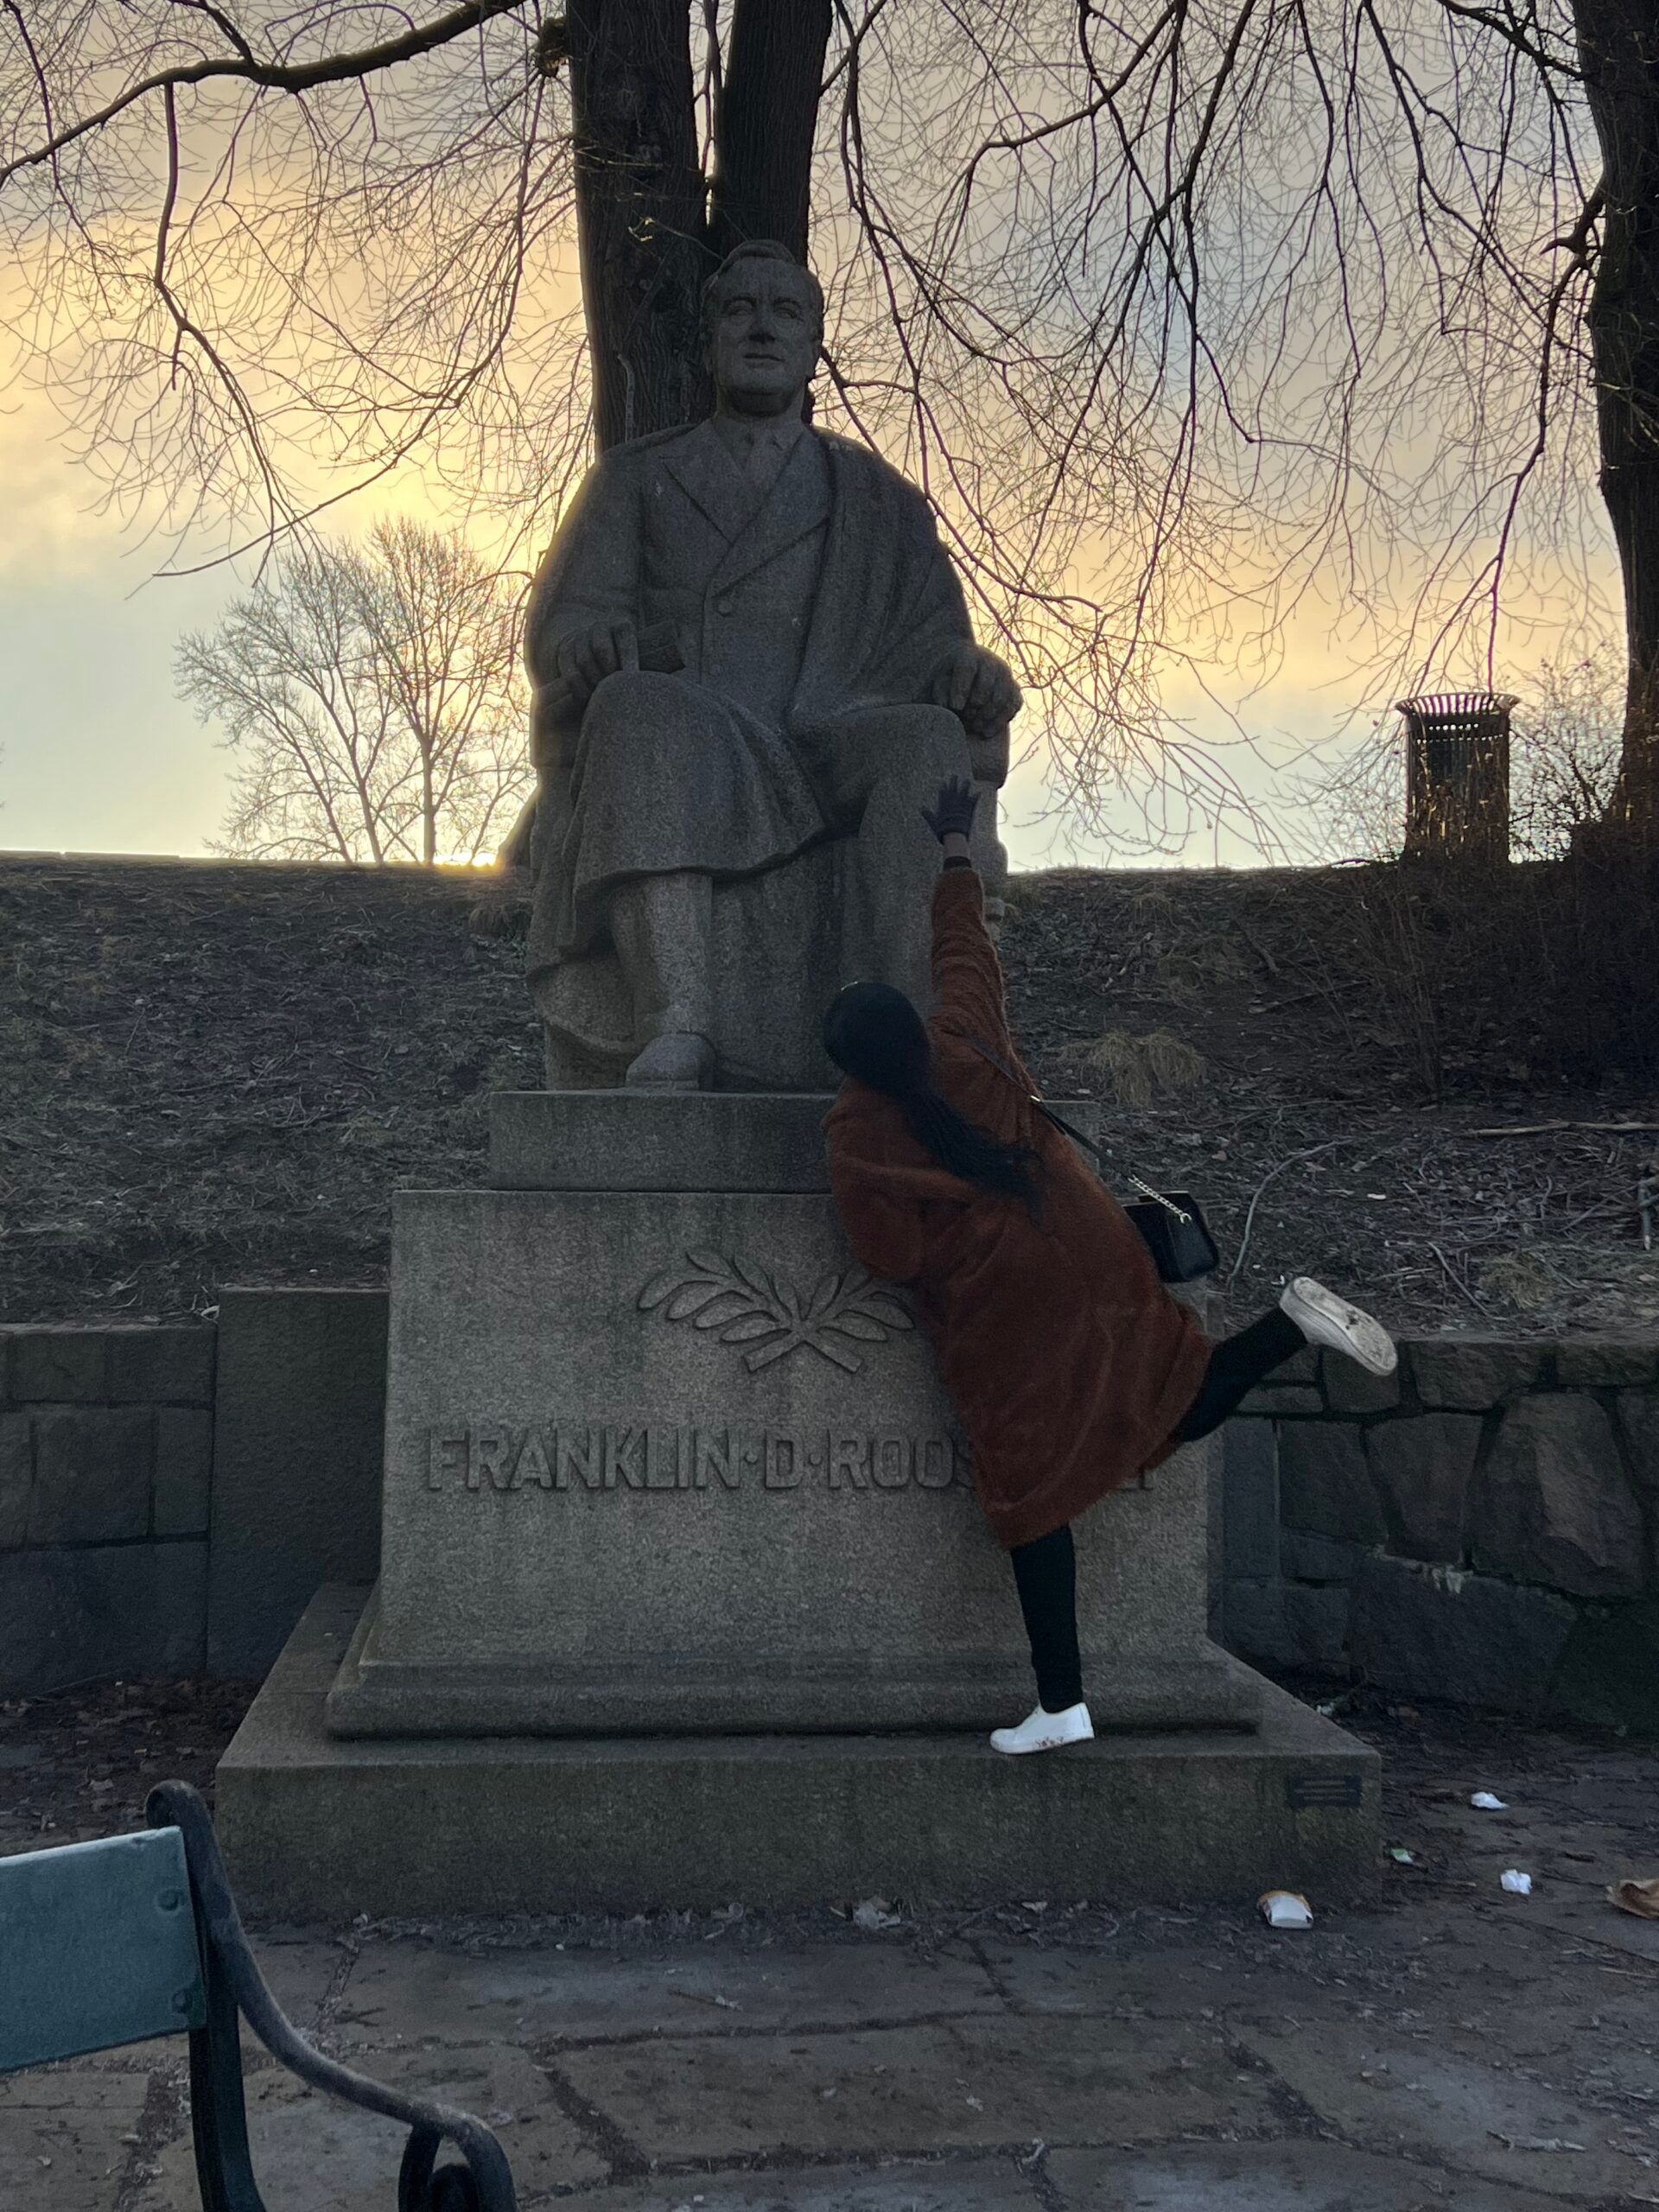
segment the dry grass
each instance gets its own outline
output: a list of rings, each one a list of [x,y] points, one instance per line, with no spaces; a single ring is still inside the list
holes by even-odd
[[[0,861],[0,1310],[7,1319],[204,1311],[226,1283],[383,1281],[392,1189],[475,1183],[484,1161],[486,1094],[540,1081],[539,1038],[521,980],[522,946],[467,935],[479,883],[465,874],[37,860]],[[1230,1301],[1239,1313],[1267,1302],[1283,1274],[1310,1271],[1348,1286],[1403,1329],[1659,1330],[1659,1254],[1641,1251],[1635,1192],[1659,1137],[1575,1128],[1498,1141],[1474,1134],[1484,1127],[1656,1119],[1659,1096],[1629,1079],[1585,1086],[1560,1050],[1543,992],[1489,995],[1479,966],[1433,984],[1442,1039],[1435,1104],[1408,1022],[1410,999],[1382,989],[1360,901],[1386,890],[1373,872],[1050,875],[1020,881],[1001,942],[1015,1029],[1035,1075],[1050,1094],[1107,1097],[1107,1136],[1119,1159],[1200,1195],[1231,1268],[1254,1201],[1249,1242]]]

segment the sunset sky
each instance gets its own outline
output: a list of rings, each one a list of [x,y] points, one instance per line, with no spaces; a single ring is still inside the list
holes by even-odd
[[[174,692],[173,652],[182,632],[211,625],[241,584],[227,569],[177,581],[156,578],[165,547],[97,505],[99,486],[64,448],[46,403],[32,397],[0,416],[0,482],[5,488],[9,526],[0,544],[0,645],[5,672],[0,729],[0,849],[203,855],[225,816],[229,757],[213,727],[202,727]],[[1300,748],[1335,734],[1349,709],[1357,709],[1357,734],[1389,702],[1354,677],[1328,610],[1314,607],[1294,626],[1278,678],[1238,709],[1266,759],[1233,743],[1220,754],[1242,784],[1293,831],[1306,822]],[[1018,771],[1007,795],[1004,835],[1016,868],[1114,857],[1103,840],[1058,843],[1040,758]],[[1198,830],[1182,855],[1190,864],[1250,865],[1262,855],[1239,836]],[[1236,734],[1191,683],[1168,690],[1172,714],[1219,745]],[[1217,668],[1212,681],[1222,697],[1239,697],[1237,683]],[[1115,810],[1126,832],[1133,832],[1136,810],[1127,800]],[[418,481],[404,486],[398,505],[422,505]],[[365,501],[348,518],[366,529],[375,510]]]

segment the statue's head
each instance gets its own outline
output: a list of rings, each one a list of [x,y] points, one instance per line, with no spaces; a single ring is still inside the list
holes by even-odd
[[[724,260],[704,289],[702,322],[706,356],[721,402],[735,412],[764,415],[785,413],[804,391],[818,359],[823,328],[823,295],[816,277],[785,246],[772,240],[741,244]]]

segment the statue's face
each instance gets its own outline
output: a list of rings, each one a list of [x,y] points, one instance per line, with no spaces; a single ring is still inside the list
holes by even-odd
[[[757,257],[743,260],[721,281],[711,306],[710,365],[720,402],[738,413],[780,414],[804,392],[817,361],[822,338],[816,302],[804,271],[785,262]]]

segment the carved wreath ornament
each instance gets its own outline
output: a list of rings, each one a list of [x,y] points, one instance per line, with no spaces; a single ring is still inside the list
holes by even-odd
[[[655,1276],[638,1295],[640,1310],[660,1313],[664,1320],[715,1332],[721,1344],[753,1345],[744,1356],[746,1367],[754,1373],[802,1349],[817,1352],[850,1375],[861,1371],[863,1359],[840,1339],[867,1343],[884,1343],[891,1334],[912,1332],[913,1319],[896,1297],[861,1268],[823,1276],[808,1300],[776,1276],[741,1259],[727,1260],[709,1252],[690,1251],[680,1264]]]

